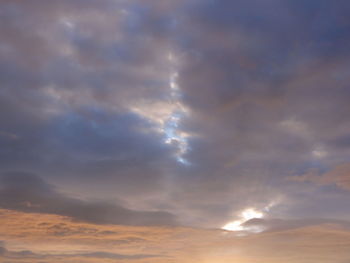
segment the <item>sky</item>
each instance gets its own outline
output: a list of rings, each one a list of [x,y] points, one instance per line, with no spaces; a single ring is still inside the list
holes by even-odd
[[[106,262],[175,263],[179,262],[302,263],[350,263],[350,42],[350,2],[346,0],[133,0],[0,0],[0,260],[6,263]]]

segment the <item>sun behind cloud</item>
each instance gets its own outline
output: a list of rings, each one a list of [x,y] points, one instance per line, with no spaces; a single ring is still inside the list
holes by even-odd
[[[230,231],[242,231],[246,230],[248,231],[251,229],[248,227],[244,226],[244,223],[252,219],[258,218],[262,218],[264,217],[264,213],[256,210],[257,209],[252,208],[248,208],[244,210],[239,214],[239,219],[228,223],[223,226],[222,229]]]

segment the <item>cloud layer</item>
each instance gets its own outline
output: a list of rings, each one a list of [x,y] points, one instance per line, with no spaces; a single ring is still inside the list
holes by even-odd
[[[349,260],[350,228],[341,223],[320,222],[309,225],[302,225],[292,228],[281,228],[275,231],[245,236],[238,236],[227,231],[184,228],[139,227],[108,225],[99,225],[76,222],[72,222],[69,218],[44,214],[35,214],[1,210],[0,225],[1,237],[7,241],[0,244],[0,259],[4,262],[89,262],[93,263],[98,262],[187,262],[229,262],[236,261],[245,263],[258,262],[282,262],[291,263],[326,262],[343,263]]]
[[[346,220],[350,217],[348,171],[350,159],[349,136],[349,54],[350,4],[344,0],[335,2],[315,0],[228,1],[194,0],[186,1],[154,0],[150,1],[124,0],[52,1],[34,0],[30,2],[2,0],[0,4],[0,170],[3,179],[0,186],[0,207],[20,211],[58,214],[95,223],[138,225],[184,225],[217,228],[237,218],[242,210],[252,208],[263,212],[265,217],[296,220],[306,218]]]
[[[111,204],[104,202],[90,202],[67,197],[57,192],[53,187],[46,183],[40,178],[32,174],[14,173],[3,175],[2,182],[3,188],[0,189],[0,206],[9,209],[31,212],[51,213],[63,215],[72,217],[79,220],[103,224],[145,225],[173,225],[175,222],[174,216],[169,213],[158,211],[151,212],[145,211],[136,211],[125,208],[117,204]]]

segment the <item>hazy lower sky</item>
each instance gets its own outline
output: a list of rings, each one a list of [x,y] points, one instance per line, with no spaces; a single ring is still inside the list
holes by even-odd
[[[226,263],[350,263],[350,2],[346,0],[25,0],[0,0],[0,262],[67,263],[128,262],[176,263],[181,262]]]

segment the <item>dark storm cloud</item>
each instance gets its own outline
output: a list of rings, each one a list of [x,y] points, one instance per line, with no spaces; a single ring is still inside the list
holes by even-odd
[[[32,174],[26,173],[13,172],[2,175],[1,179],[0,198],[0,204],[2,208],[18,210],[28,212],[50,213],[69,216],[74,219],[103,224],[145,225],[171,225],[175,223],[174,216],[170,213],[158,211],[151,212],[145,211],[134,211],[123,207],[119,205],[105,202],[89,202],[64,196],[56,191],[54,187],[48,184],[39,177]]]
[[[184,223],[218,226],[232,219],[237,211],[249,207],[263,209],[273,204],[276,216],[289,216],[295,210],[298,216],[308,215],[313,212],[307,206],[321,212],[318,195],[328,200],[323,215],[341,208],[331,203],[342,200],[341,205],[349,199],[341,192],[334,193],[332,189],[285,180],[293,176],[298,176],[315,167],[323,172],[349,161],[350,153],[348,134],[350,127],[349,111],[349,66],[350,22],[348,15],[350,8],[348,1],[258,1],[196,1],[43,1],[35,0],[30,3],[19,1],[1,1],[0,89],[0,162],[2,171],[25,170],[45,175],[47,181],[57,183],[78,196],[111,197],[127,201],[134,207],[167,209],[180,216]],[[175,160],[177,149],[175,144],[164,144],[165,128],[159,124],[168,120],[157,116],[166,108],[181,103],[189,114],[181,120],[176,128],[188,135],[188,150],[183,156],[191,165],[182,165]],[[175,71],[179,75],[177,80],[180,92],[174,100],[168,88],[170,75]],[[176,63],[171,65],[169,55],[175,56]],[[99,214],[107,213],[108,207],[103,207]],[[73,204],[81,201],[69,199]],[[61,201],[49,208],[61,205]]]

